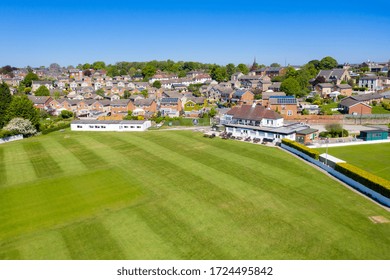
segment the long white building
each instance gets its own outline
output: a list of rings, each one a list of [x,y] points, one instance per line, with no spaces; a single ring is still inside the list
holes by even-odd
[[[151,121],[143,120],[100,120],[102,121],[94,120],[76,120],[71,123],[71,131],[110,131],[125,132],[142,131],[146,131],[151,125]]]

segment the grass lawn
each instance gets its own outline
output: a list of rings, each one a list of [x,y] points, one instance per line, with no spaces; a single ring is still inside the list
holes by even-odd
[[[382,216],[390,220],[389,212],[334,181],[322,173],[279,149],[228,140],[203,138],[202,134],[189,131],[151,131],[143,133],[110,133],[72,132],[67,130],[16,142],[0,145],[0,259],[390,259],[390,223],[376,224],[369,220],[369,216]]]
[[[368,171],[378,176],[380,176],[390,181],[390,143],[382,143],[380,144],[360,145],[352,146],[338,147],[334,147],[328,148],[328,153],[336,157],[344,160],[360,168]],[[325,153],[327,148],[318,149],[321,153]]]
[[[342,114],[338,111],[333,111],[330,109],[338,108],[338,103],[336,102],[331,102],[333,103],[325,104],[321,105],[321,109],[325,110],[325,111],[328,115],[333,114]]]
[[[387,110],[380,105],[376,105],[378,106],[372,106],[372,114],[390,114],[390,110]]]

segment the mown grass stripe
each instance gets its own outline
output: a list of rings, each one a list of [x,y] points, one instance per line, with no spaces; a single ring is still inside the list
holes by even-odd
[[[111,237],[109,232],[100,221],[95,219],[91,221],[87,221],[83,223],[78,223],[60,230],[60,231],[65,242],[68,250],[72,259],[79,260],[87,260],[91,259],[102,260],[124,259],[125,257],[120,247],[115,239]]]
[[[57,140],[62,146],[68,150],[76,157],[89,169],[94,169],[103,167],[107,166],[107,162],[101,157],[81,143],[77,139],[73,138],[57,138]]]
[[[7,188],[16,184],[32,181],[37,179],[37,176],[31,162],[28,159],[27,152],[23,148],[22,143],[17,143],[13,142],[8,144],[4,150],[4,156],[7,178]]]
[[[44,177],[50,177],[64,172],[62,170],[60,167],[47,151],[44,146],[40,142],[36,141],[23,141],[23,147],[27,153],[29,159],[33,166],[36,173],[37,177],[41,178]]]
[[[5,165],[4,151],[0,146],[0,186],[5,185],[7,182],[7,177]]]

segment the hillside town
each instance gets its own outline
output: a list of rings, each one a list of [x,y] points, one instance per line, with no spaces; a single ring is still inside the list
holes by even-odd
[[[121,63],[106,66],[104,62],[65,67],[53,63],[48,67],[30,68],[16,68],[8,66],[1,67],[0,82],[7,85],[11,94],[15,96],[26,95],[36,109],[54,117],[67,113],[87,123],[100,121],[117,122],[124,120],[149,121],[147,127],[175,118],[184,118],[197,119],[205,116],[214,118],[211,124],[225,126],[226,132],[236,137],[250,139],[302,139],[306,144],[319,137],[318,130],[310,128],[310,124],[340,122],[341,118],[378,115],[390,113],[390,62],[377,63],[368,61],[358,64],[339,64],[331,57],[325,57],[321,60],[313,60],[302,66],[294,65],[282,66],[276,63],[267,66],[258,64],[255,58],[252,65],[241,64],[237,66],[230,64],[223,66],[186,62],[181,64],[181,70],[173,71],[165,66],[173,61],[159,62],[154,61],[138,65],[139,69],[132,67],[126,71]],[[94,128],[104,129],[105,126],[96,125]]]

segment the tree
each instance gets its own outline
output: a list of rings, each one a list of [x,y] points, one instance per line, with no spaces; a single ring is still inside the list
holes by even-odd
[[[36,90],[35,95],[36,96],[50,96],[50,92],[48,88],[47,90],[47,87],[43,85],[42,85]]]
[[[278,63],[275,63],[275,62],[271,64],[270,67],[280,67],[282,66]]]
[[[73,116],[73,112],[66,110],[62,110],[60,116],[62,119],[66,119],[74,117]]]
[[[125,90],[123,96],[124,99],[128,99],[131,95],[131,94],[129,90]]]
[[[329,56],[328,56],[321,59],[320,64],[321,69],[328,70],[329,70],[333,69],[337,67],[338,63],[335,59]]]
[[[30,120],[21,118],[13,118],[4,128],[5,130],[10,131],[16,134],[22,134],[27,137],[36,134],[37,132],[36,128],[33,126]]]
[[[39,124],[39,111],[35,108],[34,107],[32,101],[30,101],[26,95],[21,95],[19,96],[14,96],[6,112],[5,120],[8,122],[13,119],[19,117],[21,118],[30,120],[33,126],[34,125],[38,130]]]
[[[142,70],[142,74],[145,78],[149,78],[155,75],[156,73],[156,68],[155,66],[151,64],[147,64]]]
[[[295,78],[291,77],[290,77],[286,79],[281,83],[280,90],[284,92],[288,95],[299,95],[301,92],[301,88],[298,82]]]
[[[102,61],[97,61],[92,64],[92,68],[96,70],[101,70],[106,68],[106,66],[104,62]]]
[[[29,72],[25,77],[23,81],[22,82],[25,87],[31,87],[32,83],[32,81],[37,80],[39,80],[39,78],[35,73],[31,72]]]
[[[32,89],[30,88],[32,87],[25,87],[23,91],[25,94],[30,94]]]
[[[229,78],[236,72],[236,68],[234,64],[232,63],[230,63],[226,65],[226,70],[228,78]]]
[[[8,108],[12,100],[12,97],[8,85],[4,82],[0,84],[0,127],[1,129],[4,125],[6,120],[5,119],[5,115]]]
[[[217,81],[218,82],[222,82],[227,81],[228,77],[227,72],[225,67],[223,67],[215,65],[211,70],[211,71],[210,75],[212,79]]]
[[[244,64],[240,63],[242,64],[238,64],[237,69],[237,70],[245,75],[249,73],[249,71],[248,67]]]
[[[161,86],[161,81],[157,80],[155,81],[154,81],[152,86],[156,88],[160,89],[162,85]]]

